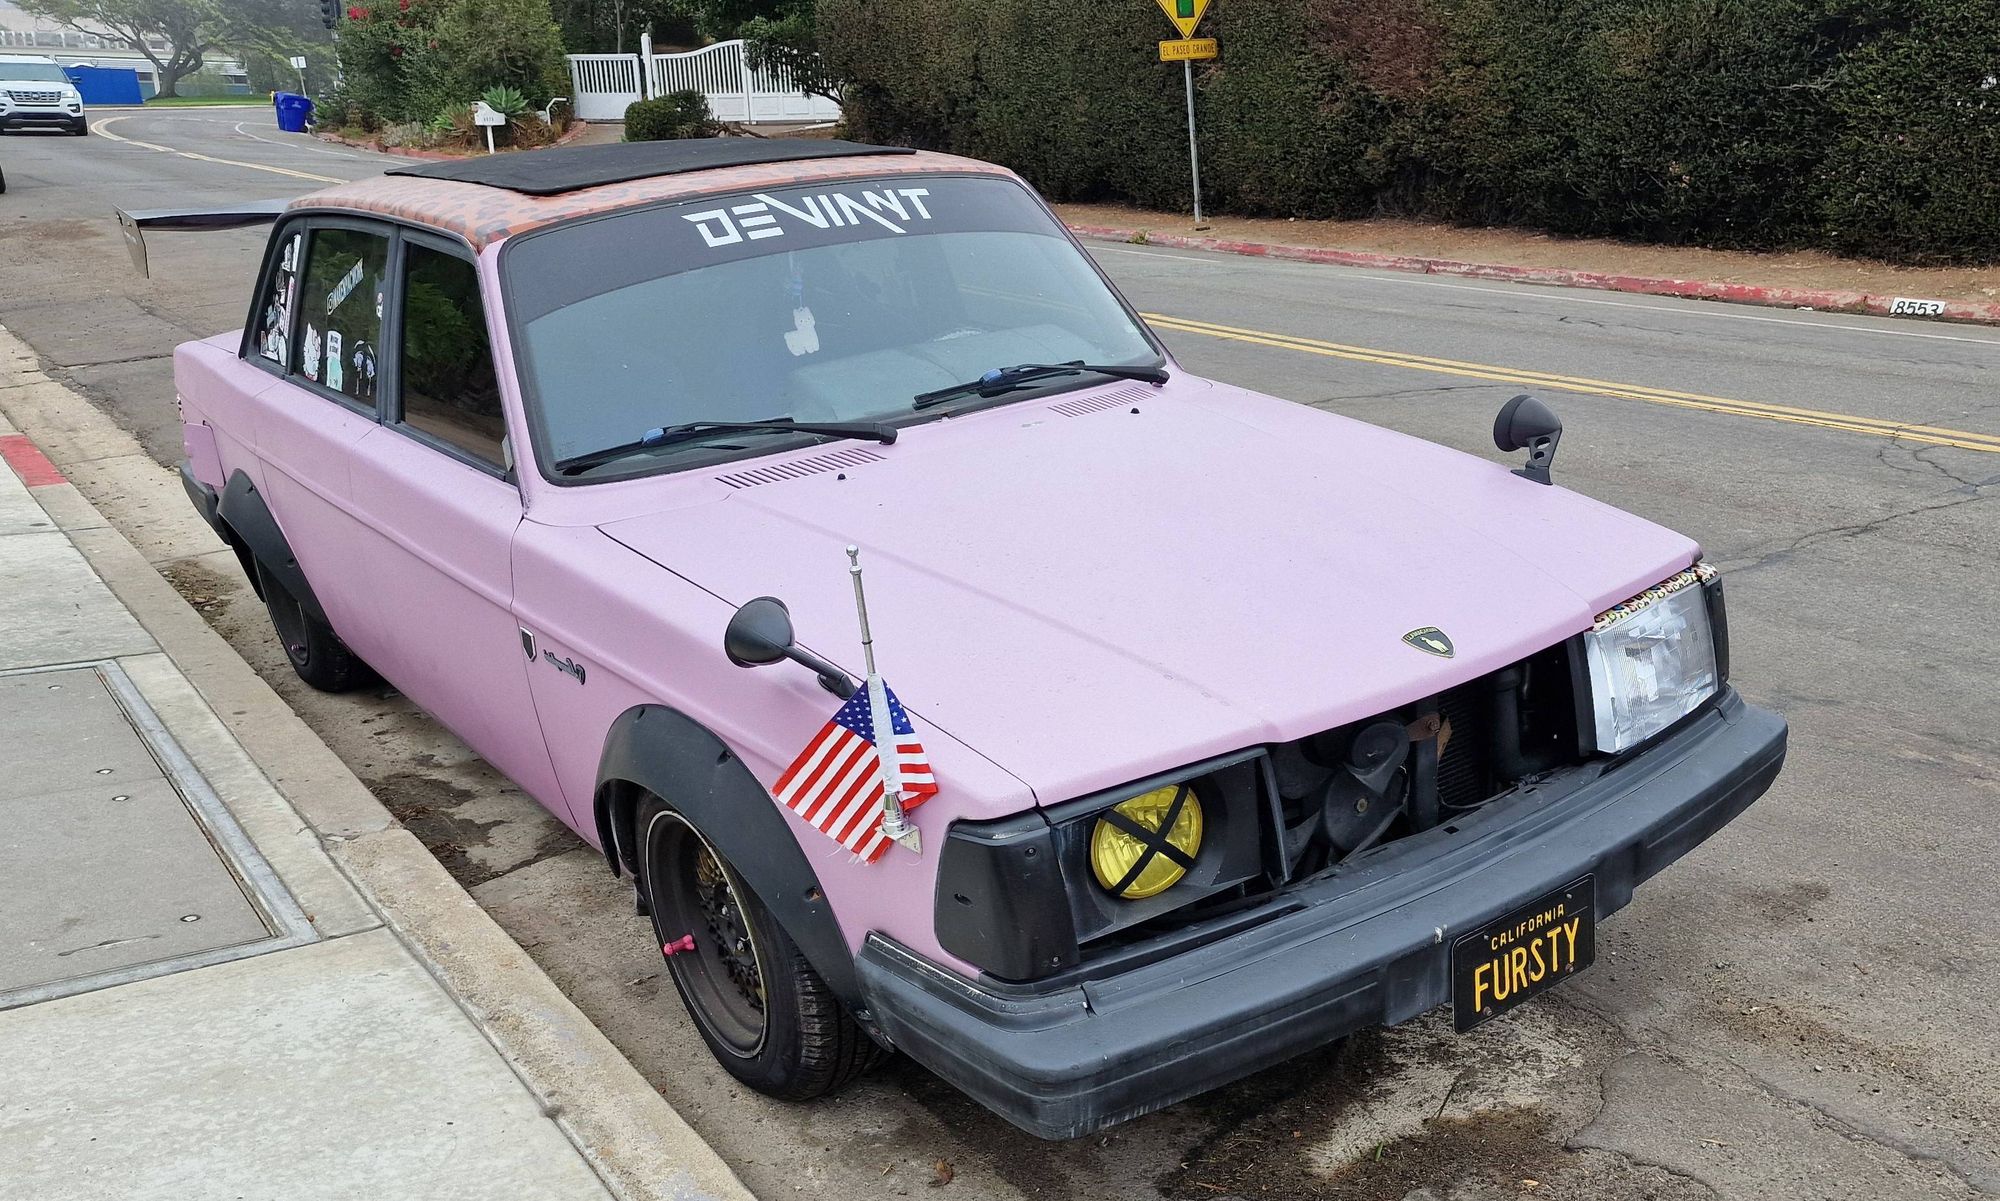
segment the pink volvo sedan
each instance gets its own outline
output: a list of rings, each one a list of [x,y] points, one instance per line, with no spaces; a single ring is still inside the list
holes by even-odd
[[[1349,1033],[1449,1005],[1464,1030],[1591,966],[1597,922],[1764,793],[1783,764],[1786,725],[1730,688],[1722,585],[1691,540],[1550,483],[1560,423],[1538,400],[1510,401],[1495,425],[1500,449],[1528,451],[1518,470],[1184,372],[1030,189],[1002,168],[952,157],[836,142],[728,139],[563,149],[404,168],[268,209],[122,214],[142,266],[145,229],[276,221],[244,331],[181,346],[176,356],[189,496],[242,559],[300,676],[329,691],[389,680],[629,873],[690,1017],[722,1065],[752,1088],[798,1100],[836,1090],[888,1050],[905,1052],[1020,1126],[1048,1138],[1073,1137],[1178,1101]]]

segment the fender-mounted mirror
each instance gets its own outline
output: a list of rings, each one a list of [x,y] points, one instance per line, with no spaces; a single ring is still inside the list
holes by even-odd
[[[1545,403],[1532,395],[1520,394],[1507,401],[1498,414],[1494,426],[1494,440],[1498,449],[1505,451],[1528,449],[1529,455],[1526,464],[1513,473],[1543,485],[1552,484],[1550,469],[1562,431],[1562,422]]]
[[[725,630],[724,649],[729,660],[737,666],[747,668],[769,665],[783,659],[790,659],[815,672],[822,686],[843,700],[853,696],[857,689],[853,681],[835,665],[796,645],[794,631],[788,608],[778,598],[765,596],[746,602],[735,612]]]

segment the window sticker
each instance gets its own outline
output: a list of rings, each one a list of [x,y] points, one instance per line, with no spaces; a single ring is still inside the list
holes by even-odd
[[[924,200],[932,194],[928,188],[852,188],[817,194],[792,195],[790,201],[769,193],[754,193],[748,202],[684,215],[682,219],[694,225],[709,249],[750,241],[782,237],[806,227],[822,231],[872,222],[890,234],[905,234],[914,225],[932,221],[933,215]]]
[[[307,379],[317,382],[319,378],[321,351],[322,347],[320,334],[312,325],[308,323],[302,349],[302,370]]]
[[[351,356],[351,362],[354,368],[356,389],[354,394],[357,399],[372,401],[376,395],[376,354],[372,346],[366,341],[357,341]]]
[[[329,330],[325,336],[326,386],[337,391],[343,391],[344,369],[342,358],[342,334],[336,330]]]
[[[288,335],[291,314],[297,291],[296,273],[302,237],[296,234],[286,243],[277,272],[273,278],[271,292],[261,318],[262,337],[259,344],[259,353],[268,360],[282,364],[287,361]]]
[[[354,266],[342,277],[329,294],[326,303],[326,312],[330,315],[352,294],[362,281],[364,274],[364,266],[362,262],[356,262]]]

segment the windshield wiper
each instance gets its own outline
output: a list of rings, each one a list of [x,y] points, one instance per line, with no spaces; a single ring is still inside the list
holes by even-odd
[[[553,466],[563,475],[576,475],[597,466],[643,451],[693,441],[715,433],[740,431],[801,433],[872,440],[886,444],[896,442],[897,430],[889,425],[873,422],[800,423],[788,418],[748,422],[696,421],[650,430],[638,440],[561,460]]]
[[[1036,380],[1058,376],[1090,373],[1163,385],[1170,376],[1163,367],[1145,367],[1087,364],[1079,360],[1065,363],[1032,363],[990,370],[977,379],[916,395],[913,407],[922,410],[964,395],[973,394],[988,396],[1026,385]]]

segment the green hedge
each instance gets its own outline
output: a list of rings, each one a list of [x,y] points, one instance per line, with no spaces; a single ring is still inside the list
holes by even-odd
[[[471,104],[489,88],[505,86],[520,92],[534,109],[570,90],[559,31],[550,16],[549,0],[345,0],[338,47],[344,79],[336,94],[326,98],[331,120],[376,127],[385,123],[429,121]]]
[[[1206,201],[1217,211],[1290,216],[1398,215],[1667,242],[1755,248],[1814,246],[1911,262],[2000,261],[2000,2],[1986,0],[1216,0],[1202,32],[1221,39],[1222,59],[1197,68]],[[1171,29],[1147,0],[819,0],[820,39],[831,64],[849,83],[847,111],[852,137],[946,149],[1010,164],[1056,200],[1118,200],[1184,211],[1189,202],[1180,68],[1157,62],[1156,44]]]
[[[624,140],[629,142],[716,137],[721,128],[713,118],[705,94],[695,90],[682,90],[654,99],[637,101],[629,104],[624,117]]]

